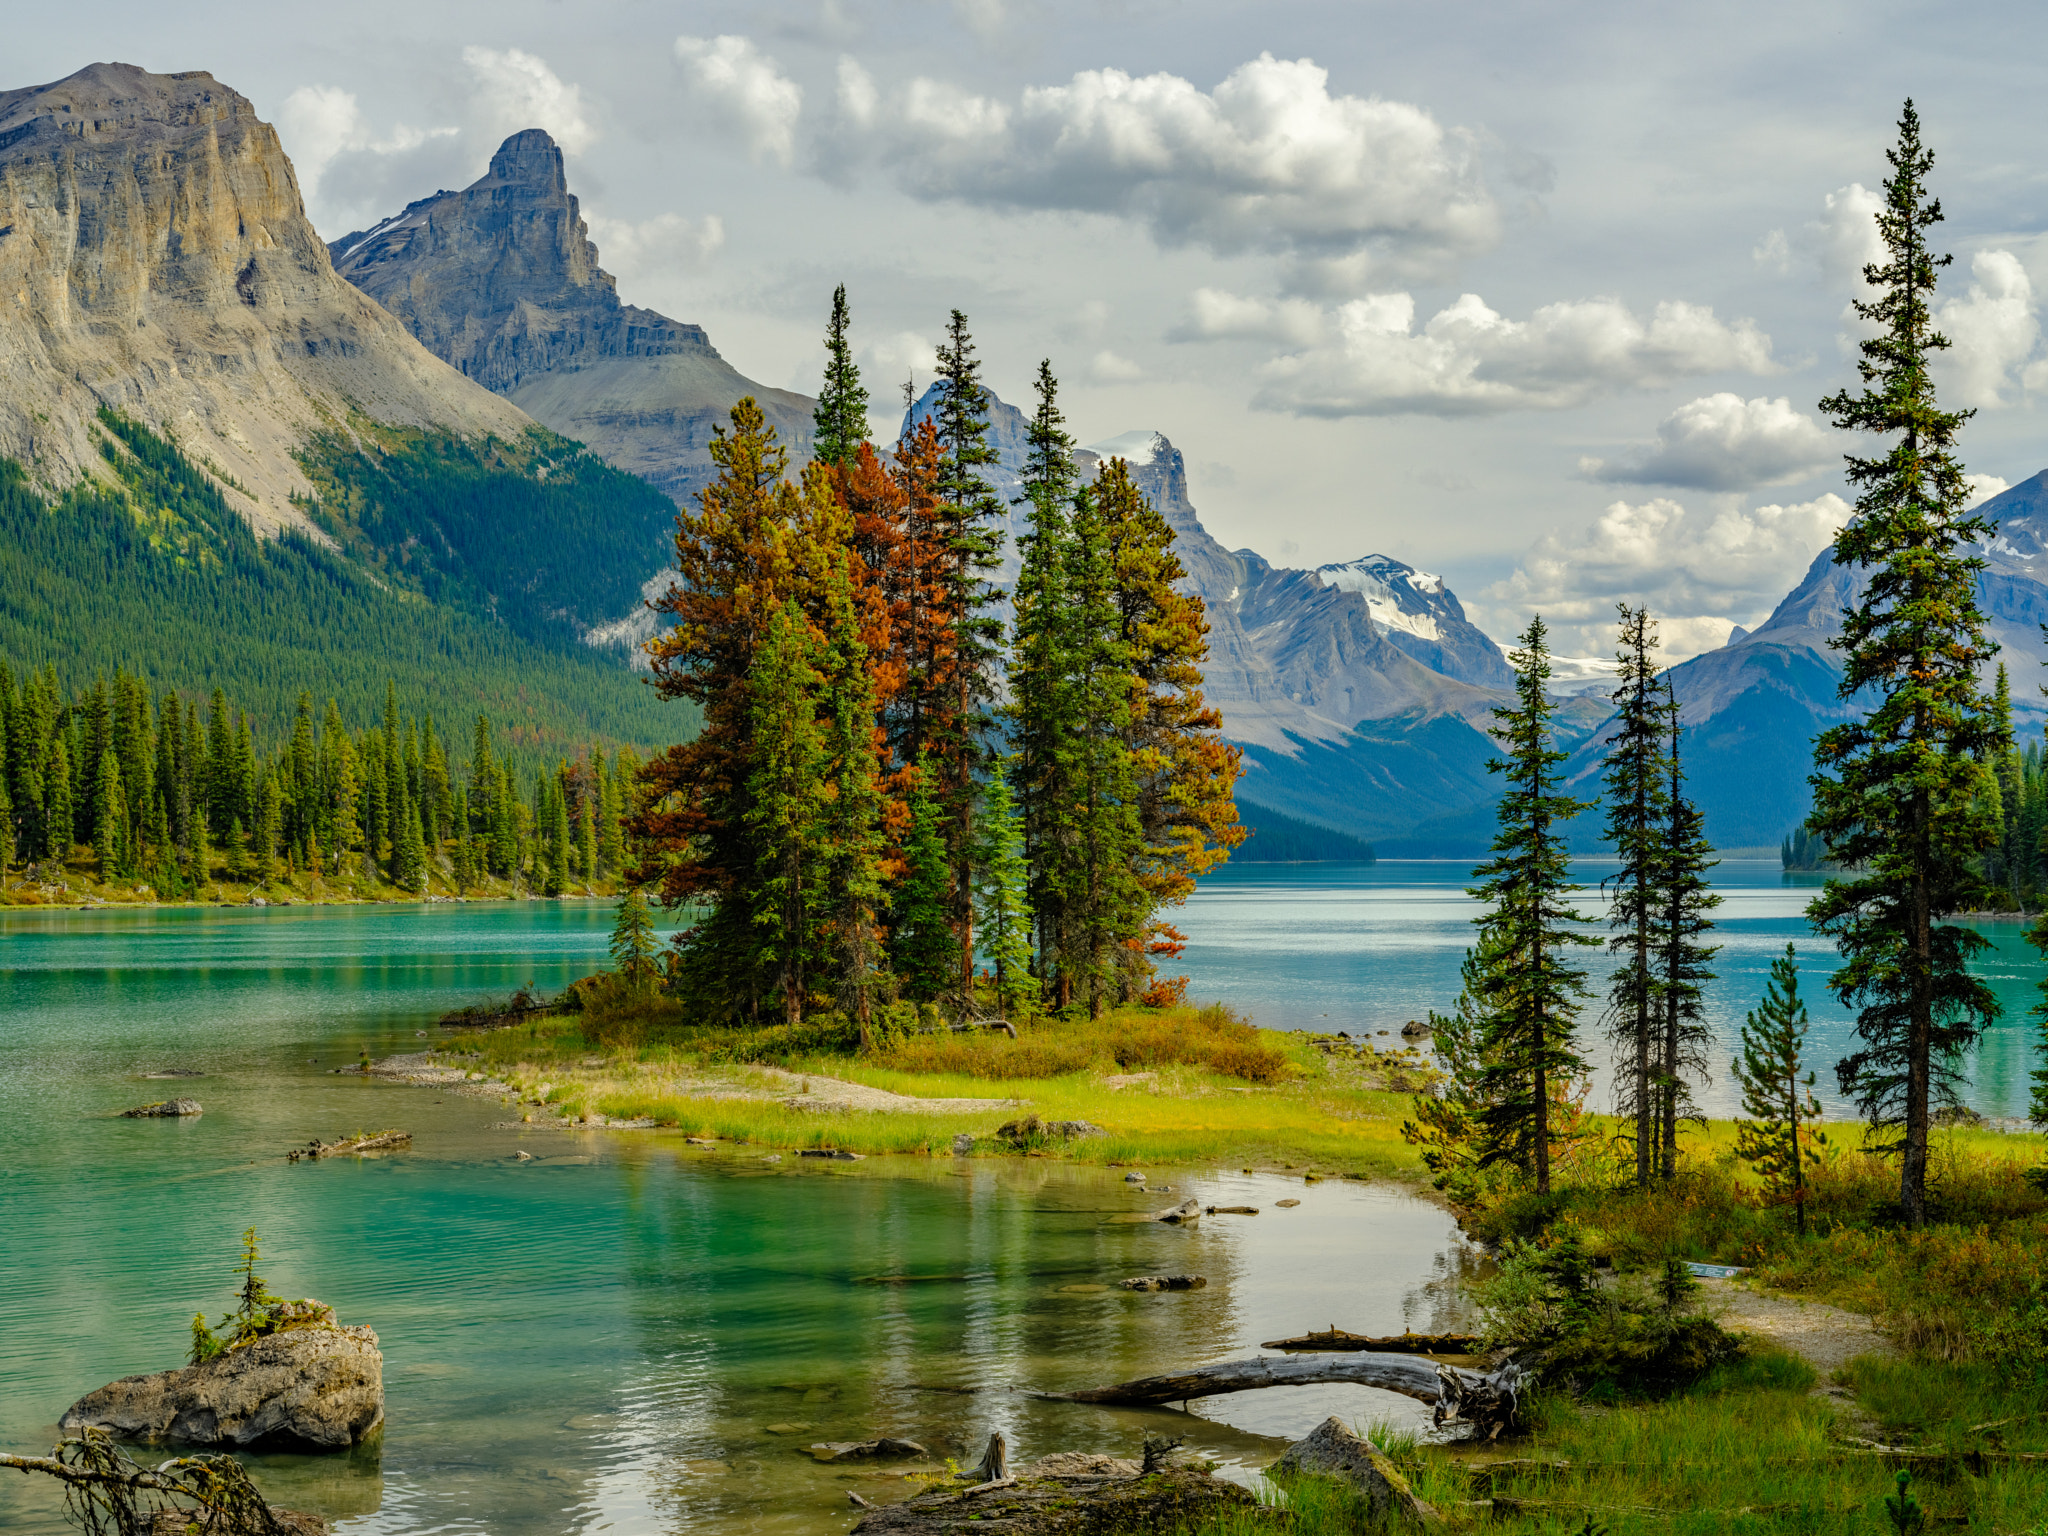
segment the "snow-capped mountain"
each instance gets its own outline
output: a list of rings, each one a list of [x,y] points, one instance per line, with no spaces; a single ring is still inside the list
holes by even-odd
[[[1499,646],[1466,619],[1462,606],[1441,577],[1382,554],[1372,554],[1353,561],[1323,565],[1315,573],[1330,587],[1362,595],[1370,615],[1389,642],[1438,672],[1484,686],[1509,686],[1513,675]]]

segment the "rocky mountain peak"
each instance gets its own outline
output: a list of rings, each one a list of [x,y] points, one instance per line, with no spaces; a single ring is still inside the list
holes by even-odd
[[[577,201],[569,194],[563,155],[559,146],[545,130],[535,128],[520,131],[508,137],[494,154],[483,183],[496,182],[506,187],[521,189],[536,197],[564,203],[573,213]]]
[[[54,83],[0,92],[0,455],[23,462],[33,478],[53,488],[101,471],[95,414],[112,405],[176,435],[194,460],[212,463],[246,490],[236,501],[261,529],[302,522],[289,499],[308,487],[294,456],[316,423],[360,409],[379,421],[516,435],[530,424],[520,413],[455,375],[418,346],[391,317],[335,276],[325,247],[306,218],[296,178],[275,133],[246,98],[202,71],[162,75],[103,62]]]

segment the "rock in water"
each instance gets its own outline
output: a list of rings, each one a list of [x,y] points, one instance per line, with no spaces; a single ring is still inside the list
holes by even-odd
[[[311,1326],[270,1334],[199,1365],[121,1379],[87,1395],[66,1411],[59,1424],[68,1435],[91,1425],[124,1439],[173,1441],[198,1446],[306,1451],[341,1450],[360,1443],[383,1423],[382,1357],[375,1332],[365,1325],[342,1328]]]
[[[1294,1444],[1268,1470],[1268,1474],[1309,1473],[1338,1477],[1353,1484],[1366,1496],[1378,1521],[1392,1516],[1409,1524],[1436,1525],[1442,1520],[1435,1508],[1416,1497],[1403,1475],[1371,1441],[1355,1434],[1333,1415],[1306,1438]]]
[[[1110,1475],[1036,1475],[1028,1468],[1009,1481],[975,1488],[937,1490],[873,1511],[852,1527],[855,1536],[928,1536],[949,1533],[971,1536],[986,1532],[1012,1536],[1098,1536],[1106,1531],[1126,1536],[1158,1532],[1158,1536],[1210,1527],[1226,1517],[1240,1521],[1258,1511],[1258,1502],[1248,1490],[1187,1467],[1134,1477],[1120,1471],[1131,1464],[1102,1460],[1120,1468]]]
[[[1123,1289],[1144,1292],[1187,1291],[1205,1288],[1207,1283],[1205,1277],[1197,1275],[1152,1276],[1128,1278],[1120,1282]]]
[[[912,1458],[927,1455],[926,1448],[918,1443],[902,1439],[884,1437],[870,1441],[814,1443],[806,1449],[819,1462],[830,1462],[881,1457],[892,1458]]]
[[[122,1118],[187,1117],[200,1116],[203,1112],[201,1104],[196,1100],[181,1098],[137,1107],[122,1112]]]

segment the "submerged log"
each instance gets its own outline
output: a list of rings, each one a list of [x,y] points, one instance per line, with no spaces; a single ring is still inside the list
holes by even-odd
[[[1357,1352],[1470,1355],[1480,1352],[1480,1341],[1477,1336],[1461,1334],[1418,1334],[1411,1331],[1396,1336],[1365,1336],[1338,1329],[1333,1325],[1330,1329],[1263,1343],[1260,1348],[1297,1352]]]
[[[1468,1422],[1482,1439],[1493,1439],[1514,1422],[1522,1373],[1513,1362],[1490,1374],[1463,1370],[1402,1354],[1351,1353],[1326,1358],[1255,1358],[1225,1362],[1179,1374],[1156,1376],[1078,1392],[1032,1394],[1046,1400],[1133,1405],[1157,1405],[1267,1387],[1336,1383],[1360,1384],[1397,1393],[1434,1406],[1436,1423]]]

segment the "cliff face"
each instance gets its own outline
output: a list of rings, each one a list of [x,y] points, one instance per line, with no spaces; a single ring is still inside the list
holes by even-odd
[[[293,455],[310,431],[357,408],[382,422],[516,436],[531,425],[527,416],[430,356],[391,316],[335,275],[325,247],[307,220],[294,174],[273,130],[246,99],[202,72],[157,76],[130,65],[96,64],[60,82],[0,93],[0,454],[20,460],[36,480],[56,487],[101,467],[91,423],[99,406],[111,405],[175,435],[188,452],[248,489],[234,500],[261,530],[302,522],[288,498],[308,488]]]
[[[798,460],[808,454],[813,401],[792,392],[766,388],[745,378],[721,357],[702,328],[621,302],[568,186],[561,151],[547,133],[534,128],[506,139],[483,177],[463,191],[439,191],[366,231],[346,235],[329,246],[337,271],[399,318],[427,348],[479,383],[507,397],[549,427],[581,442],[610,462],[651,481],[681,501],[713,473],[706,445],[737,399],[752,394]]]

